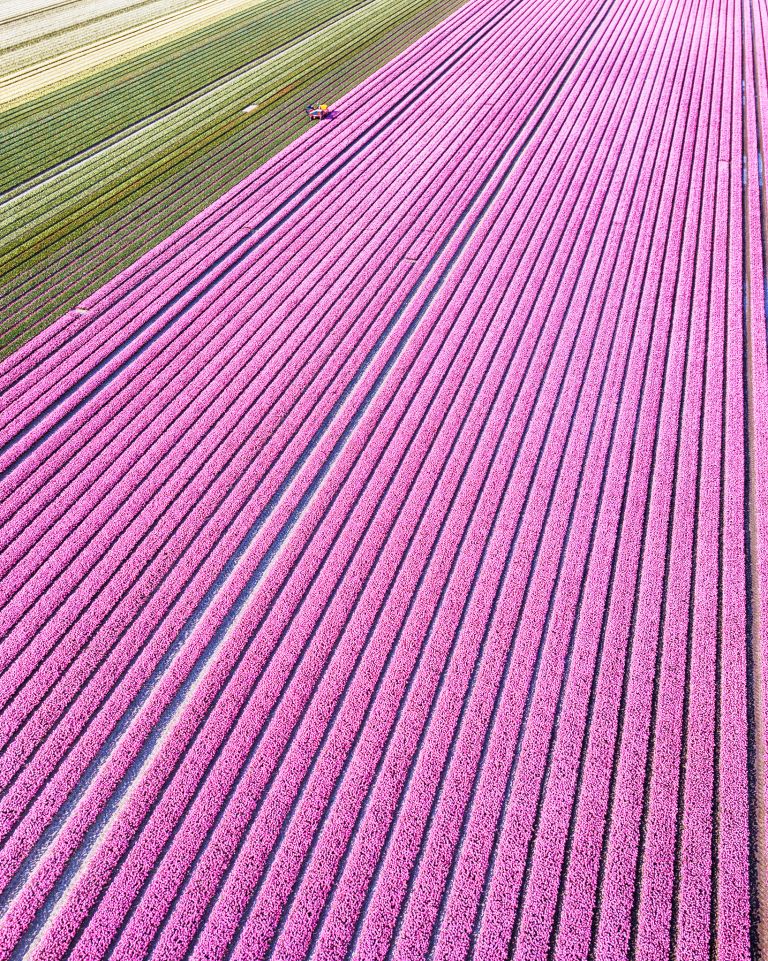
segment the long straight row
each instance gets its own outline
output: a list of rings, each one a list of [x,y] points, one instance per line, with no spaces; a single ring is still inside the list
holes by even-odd
[[[759,0],[473,0],[335,105],[334,118],[319,125],[0,365],[0,959],[502,959],[746,959],[768,950],[766,763],[768,673],[768,360],[766,356],[768,213],[762,147],[768,116],[768,10]]]

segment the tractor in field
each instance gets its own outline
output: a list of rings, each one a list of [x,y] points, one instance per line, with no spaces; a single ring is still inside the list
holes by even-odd
[[[321,120],[327,117],[330,112],[330,106],[326,104],[315,105],[314,103],[307,106],[306,111],[310,120]]]

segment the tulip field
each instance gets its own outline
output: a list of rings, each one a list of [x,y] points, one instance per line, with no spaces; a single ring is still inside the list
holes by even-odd
[[[119,0],[77,0],[40,0],[44,10],[4,21],[4,5],[0,3],[0,360],[156,245],[308,128],[303,106],[318,97],[331,100],[342,96],[459,6],[462,0]],[[71,19],[97,10],[102,14],[78,26]],[[41,32],[34,44],[28,36],[34,28]],[[6,6],[22,6],[21,0],[3,0]]]
[[[397,35],[332,103],[332,114],[238,174],[238,182],[149,249],[51,320],[27,326],[0,367],[0,960],[457,961],[745,961],[768,956],[768,192],[764,164],[768,123],[768,2],[764,0],[471,0],[421,6],[425,20]],[[394,17],[409,4],[364,0],[365,17]],[[173,200],[155,200],[150,215],[169,218]],[[44,273],[34,296],[49,296]]]

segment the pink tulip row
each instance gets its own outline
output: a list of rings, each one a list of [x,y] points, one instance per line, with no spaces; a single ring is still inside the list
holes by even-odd
[[[754,47],[747,47],[743,127],[746,135],[746,190],[748,197],[748,213],[745,225],[745,259],[748,266],[750,283],[746,291],[751,323],[745,333],[744,347],[750,361],[750,394],[744,415],[749,426],[745,453],[750,467],[750,480],[744,493],[747,503],[746,517],[750,528],[751,554],[747,561],[751,576],[752,598],[751,648],[747,653],[747,674],[753,685],[753,713],[755,762],[754,768],[758,799],[753,811],[756,820],[757,856],[764,863],[768,846],[768,815],[766,787],[768,752],[768,636],[765,630],[766,602],[768,595],[768,477],[760,465],[765,463],[768,452],[768,323],[764,322],[768,316],[765,299],[766,267],[763,252],[768,230],[764,212],[765,205],[766,110],[768,106],[768,48],[766,38],[768,27],[765,11],[757,5],[745,11],[744,32],[755,38]],[[761,918],[767,916],[764,897],[760,902]],[[753,618],[757,609],[759,621]]]
[[[55,729],[53,742],[49,740],[45,744],[47,751],[38,751],[35,761],[24,769],[20,779],[15,782],[10,796],[13,800],[13,810],[20,810],[24,797],[32,798],[39,787],[62,751],[69,750],[67,736],[78,733],[84,723],[88,722],[99,703],[98,698],[102,698],[110,690],[104,686],[104,671],[101,671],[96,683],[90,684],[90,698],[81,697],[77,709],[69,712],[63,723]],[[135,630],[128,639],[130,645],[127,650],[120,650],[121,664],[131,664],[132,679],[121,688],[118,693],[122,703],[136,692],[131,684],[142,679],[142,670],[152,655],[156,660],[158,653],[157,649],[146,652],[142,664],[131,663],[137,649],[140,635]],[[14,753],[7,756],[7,778],[14,778],[14,772],[20,770],[21,763],[28,754],[20,753],[24,750],[24,742],[34,746],[38,741],[34,738],[35,730],[31,728],[32,738],[25,742],[24,738],[17,737],[13,743]],[[48,786],[52,796],[64,783],[70,783],[73,771],[78,769],[72,765],[88,762],[90,756],[86,754],[78,758],[75,763],[68,757],[69,767],[65,773],[59,769],[56,781]],[[82,677],[77,671],[64,678],[70,687],[78,691]],[[49,727],[56,718],[48,715],[45,720]],[[32,835],[26,834],[24,844],[28,846],[32,839]],[[81,632],[78,637],[88,636],[88,632]],[[238,521],[243,521],[242,512],[238,517]],[[56,702],[48,702],[55,708]],[[102,635],[110,638],[106,631]],[[35,803],[45,803],[38,799]],[[120,574],[126,574],[124,568]],[[199,541],[195,546],[199,548]],[[82,621],[78,627],[82,627]]]
[[[97,360],[109,357],[116,344],[125,349],[126,335],[136,330],[140,331],[158,315],[163,316],[160,308],[189,289],[190,285],[228,250],[227,237],[235,241],[251,234],[249,222],[257,211],[256,205],[247,204],[240,208],[239,217],[231,218],[223,235],[213,231],[192,247],[193,257],[188,252],[174,264],[163,264],[164,270],[155,269],[152,283],[137,285],[119,300],[119,307],[110,313],[102,304],[98,307],[100,331],[115,335],[105,342],[103,351],[95,351],[100,339],[93,337],[73,338],[52,357],[51,362],[55,367],[38,366],[38,374],[32,392],[24,380],[9,390],[9,397],[17,401],[9,414],[30,416],[24,403],[28,398],[35,402],[35,393],[43,398],[32,404],[32,411],[41,412],[45,410],[44,400],[59,396],[74,384],[80,371],[86,370],[91,374]],[[60,369],[67,360],[80,362],[65,378],[60,375]],[[133,323],[125,324],[125,311],[134,304],[139,308],[143,305],[150,309],[135,309]],[[312,191],[304,185],[304,201],[311,199]],[[299,183],[305,175],[301,169],[296,172]],[[68,407],[60,404],[57,417]],[[7,432],[10,437],[13,428],[10,424]],[[358,122],[366,129],[362,117]],[[22,390],[23,394],[17,397],[15,392]],[[199,238],[186,238],[188,243]],[[145,330],[145,341],[150,331]],[[342,161],[336,157],[337,165]]]
[[[731,0],[535,3],[474,0],[341,103],[340,121],[310,132],[19,353],[20,369],[0,365],[11,404],[0,427],[0,626],[0,957],[67,958],[708,958],[748,959],[755,938],[753,850],[759,849],[768,652],[749,628],[767,580],[766,487],[754,465],[768,443],[764,306],[761,138],[768,97],[763,11]]]
[[[21,525],[28,522],[30,516],[35,516],[31,511],[39,511],[41,506],[40,504],[36,503],[34,505],[30,503],[30,506],[24,509],[20,516],[15,519],[17,526]],[[82,476],[83,467],[89,462],[78,459],[78,462],[76,468],[72,467],[76,476]],[[45,547],[42,547],[38,553],[40,556],[45,557],[46,555],[45,551],[51,546],[50,540],[48,540]],[[36,538],[39,534],[39,529],[29,532],[29,538]],[[178,389],[175,381],[166,392],[166,397],[174,389]],[[26,542],[19,547],[22,551],[29,543],[34,543],[34,540],[27,539]],[[29,497],[30,491],[25,489],[24,493],[19,495],[21,497]],[[65,502],[62,507],[57,507],[58,509],[63,510],[68,506],[69,502]],[[109,450],[109,456],[114,455],[114,449],[112,446]],[[268,357],[267,358],[270,362],[274,362],[272,358]],[[92,419],[91,422],[91,430],[95,429],[92,425]],[[50,464],[50,461],[54,459],[51,458],[46,462]],[[305,329],[300,332],[306,334],[306,330]],[[317,284],[317,278],[315,277],[314,283]],[[227,331],[226,330],[222,336],[226,336]],[[71,470],[67,473],[71,476],[72,472]],[[30,592],[34,597],[34,591]],[[13,590],[13,585],[11,585],[11,590]],[[59,479],[57,475],[57,483]],[[156,411],[156,408],[152,409]],[[59,466],[63,466],[63,462],[62,464]],[[54,467],[60,465],[55,465]],[[69,514],[68,519],[69,521]]]
[[[351,764],[359,767],[371,762],[366,756],[370,750],[362,753],[359,747],[354,753],[348,752],[346,756],[351,759]],[[438,664],[445,659],[447,653],[444,646],[446,640],[446,636],[442,635],[438,643],[433,636],[433,642],[431,646],[437,645],[437,649],[435,653],[431,655],[433,659],[436,655],[439,659]],[[430,670],[422,673],[423,678],[420,683],[429,685],[434,683],[439,675],[439,668],[437,671],[434,667]],[[349,819],[349,810],[335,814],[334,820],[337,826],[337,830],[343,825],[349,825],[351,830],[351,825]],[[452,551],[449,547],[448,551],[442,550],[436,555],[443,558],[443,565],[450,561],[453,551],[455,551],[456,539]],[[424,592],[418,596],[423,603],[433,603],[435,594],[432,592]],[[322,785],[329,782],[327,777],[319,777],[315,771],[315,790],[322,790]],[[392,595],[393,601],[397,598],[397,603],[404,603],[403,598],[408,596],[408,590],[401,590]],[[453,530],[453,526],[449,524],[442,529],[446,534],[450,534],[451,537],[458,538],[459,532]],[[298,839],[306,837],[308,842],[306,829],[301,827],[293,827]],[[417,713],[416,709],[410,711],[407,705],[402,712],[404,717],[410,717]],[[327,864],[326,851],[322,856],[316,855],[317,859],[316,864]],[[396,710],[398,704],[402,703],[400,699],[396,696],[394,702],[390,701],[391,705],[388,710]],[[356,792],[353,792],[349,798],[347,804],[359,803],[359,798],[354,797]],[[238,891],[242,886],[244,878],[240,876],[238,884],[233,886],[233,891]],[[395,736],[403,737],[405,735],[401,727],[394,728]],[[312,932],[303,923],[301,929],[303,935],[306,936]],[[402,755],[398,750],[397,757],[401,759],[406,763],[405,759],[408,755]],[[319,907],[319,903],[312,897],[309,903]],[[386,616],[386,623],[391,623],[391,615]],[[270,936],[268,932],[262,935],[262,940]],[[248,952],[253,949],[253,945],[249,945],[245,952]],[[316,809],[316,805],[312,805],[308,810],[311,811]],[[461,495],[467,496],[464,492],[467,488],[462,488]],[[383,709],[387,709],[387,703],[385,700]],[[301,912],[301,917],[306,919],[304,912]],[[417,696],[416,704],[422,699]],[[330,881],[326,874],[325,883]],[[466,514],[466,508],[463,508],[462,514]],[[446,574],[445,568],[443,569],[443,578]],[[393,678],[392,683],[397,683],[397,680]],[[254,906],[254,913],[259,909]],[[509,421],[509,415],[507,415],[507,424]],[[479,476],[474,479],[479,482]],[[422,622],[425,615],[421,615]],[[448,633],[447,638],[450,638],[450,633]],[[373,741],[374,745],[378,739]],[[282,792],[278,793],[279,798]],[[391,726],[389,730],[394,730]],[[333,839],[338,841],[338,837]],[[523,483],[522,488],[526,487]],[[417,604],[419,603],[419,599],[417,599]],[[381,706],[378,710],[382,710]],[[314,893],[318,893],[316,889]],[[260,897],[264,897],[263,893]],[[365,731],[363,735],[365,738]]]
[[[523,866],[520,856],[525,852],[530,830],[530,821],[535,809],[531,804],[530,792],[541,776],[541,765],[546,755],[542,748],[548,741],[554,719],[551,712],[555,709],[554,700],[557,696],[560,673],[563,669],[565,648],[569,634],[567,625],[572,622],[578,600],[578,586],[583,576],[584,553],[587,547],[586,539],[576,538],[572,529],[568,543],[569,556],[563,569],[563,576],[570,581],[569,587],[561,586],[554,600],[555,606],[550,615],[552,623],[559,625],[557,630],[549,629],[546,636],[546,645],[542,651],[540,644],[542,623],[549,608],[552,582],[562,550],[563,527],[568,519],[573,489],[579,477],[577,459],[560,480],[566,493],[559,495],[556,504],[560,505],[560,497],[564,498],[562,507],[558,507],[559,517],[551,515],[545,539],[540,544],[538,565],[531,575],[533,579],[527,589],[532,598],[515,630],[516,644],[513,656],[518,659],[510,664],[511,676],[515,678],[515,686],[510,688],[508,697],[519,698],[529,685],[520,683],[520,668],[526,659],[541,657],[538,669],[538,680],[535,688],[519,764],[528,777],[521,772],[515,775],[515,787],[519,778],[521,794],[514,805],[515,795],[510,795],[507,802],[510,806],[506,817],[515,817],[516,823],[509,837],[518,849],[516,861],[509,864],[510,874],[506,870],[507,860],[498,855],[498,871],[493,877],[506,878],[506,885],[519,884],[519,875],[515,876],[515,869],[520,870]],[[464,779],[454,783],[453,792],[458,791],[450,805],[447,798],[443,801],[446,812],[441,831],[436,830],[419,866],[416,893],[412,894],[406,921],[401,930],[410,928],[420,948],[425,948],[423,928],[430,931],[440,899],[440,890],[430,896],[427,886],[430,878],[443,877],[451,863],[450,853],[435,846],[439,844],[444,848],[444,831],[450,831],[456,838],[461,822],[456,823],[456,812],[462,810],[467,798],[467,779],[477,778],[477,756],[481,749],[479,744],[473,747],[479,733],[473,730],[461,751],[457,745],[455,777]],[[635,161],[645,153],[646,161],[635,174],[641,179],[625,183],[626,193],[619,202],[632,195],[630,189],[635,190],[633,204],[648,203],[649,179],[658,142],[644,145],[633,137],[631,141],[635,152],[627,156],[626,163]],[[602,397],[604,417],[615,416],[617,398],[615,394],[619,389],[618,377],[623,365],[626,370],[629,329],[617,331],[611,367],[614,379],[612,397],[610,392]],[[601,475],[597,462],[592,463],[581,481],[581,497],[586,498],[584,512],[574,517],[573,523],[581,522],[586,536],[592,523],[595,500],[598,493]],[[486,849],[492,835],[482,820],[477,820],[472,862],[459,862],[454,870],[476,870],[479,844]],[[606,291],[602,298],[609,297],[608,302],[598,296],[597,303],[592,309],[599,309],[613,318],[619,309],[622,287],[619,283],[613,290],[613,304],[610,291]],[[483,807],[484,817],[499,817],[498,810],[500,795],[496,787],[490,784],[482,795],[488,806]],[[520,702],[515,708],[501,701],[498,708],[498,724],[512,723],[525,712]],[[516,739],[508,737],[490,743],[488,764],[493,763],[491,759],[493,750],[507,753],[507,764],[514,760],[506,745],[515,745]],[[603,434],[605,442],[592,448],[592,456],[605,458],[609,431],[607,424],[592,429],[599,435]],[[450,929],[451,941],[446,938],[436,942],[447,950],[450,943],[457,938],[456,928]],[[463,910],[456,900],[452,906],[449,900],[445,908],[446,914]],[[623,251],[632,251],[631,235],[622,239]],[[472,929],[471,923],[461,933],[461,941],[470,935]],[[514,897],[514,886],[505,892],[505,898]],[[553,677],[551,687],[543,682],[542,677]],[[630,265],[625,253],[623,260],[625,272]],[[488,717],[493,700],[485,707],[485,717]],[[455,890],[466,893],[467,889],[456,883]],[[588,419],[581,426],[582,431],[591,427]],[[649,134],[647,126],[649,118],[645,116],[645,137]],[[524,587],[524,583],[514,586],[518,594]],[[541,740],[538,746],[531,742],[537,735]],[[496,793],[495,809],[489,804]],[[608,260],[609,269],[613,269],[613,257]],[[494,776],[498,779],[498,768],[494,768]],[[470,882],[468,878],[461,878],[465,885]],[[469,820],[469,830],[473,829],[473,821]],[[508,940],[510,932],[508,928],[504,937]],[[572,555],[579,551],[579,561]],[[471,834],[467,839],[467,844],[472,842]],[[558,532],[555,520],[561,525]],[[443,791],[448,791],[448,780]],[[633,303],[629,309],[637,309]],[[506,916],[512,921],[512,913]],[[509,909],[510,901],[504,905]],[[647,199],[642,200],[644,191]]]
[[[9,287],[2,302],[16,316],[2,327],[4,331],[22,334],[31,312],[50,316],[51,304],[66,299],[71,302],[78,291],[86,289],[108,273],[115,260],[125,260],[127,242],[131,251],[150,250],[152,238],[167,232],[168,224],[178,220],[176,208],[182,212],[199,209],[201,197],[221,195],[230,188],[236,171],[242,171],[249,161],[271,151],[270,145],[287,137],[286,122],[293,128],[307,125],[294,99],[293,103],[285,102],[262,118],[245,124],[235,138],[214,148],[201,158],[189,176],[155,188],[128,211],[117,212],[103,223],[87,231],[81,238],[77,267],[73,266],[73,244],[47,258],[42,273],[20,275]],[[453,3],[442,4],[422,10],[398,26],[394,24],[389,35],[374,41],[373,50],[376,61],[386,61],[387,56],[393,57],[402,46],[406,36],[420,36],[428,31],[436,16],[454,7]],[[327,80],[334,87],[348,88],[370,59],[369,51],[363,46],[358,54],[327,74]]]
[[[299,142],[291,145],[267,164],[260,168],[153,250],[143,256],[83,303],[82,307],[92,307],[105,300],[110,293],[114,301],[141,278],[149,278],[159,265],[165,262],[168,253],[182,249],[199,236],[206,226],[218,223],[242,201],[254,202],[254,189],[274,179],[279,186],[279,173],[304,156],[306,147]],[[449,18],[362,85],[348,94],[343,103],[358,110],[370,105],[399,71],[438,45],[441,37],[457,29],[459,22],[466,21],[466,13],[472,12],[476,17],[482,5],[474,4],[471,10],[465,9]],[[24,345],[15,355],[17,360],[30,357],[33,366],[3,364],[2,383],[4,387],[14,383],[28,370],[41,363],[42,358],[48,357],[82,330],[83,326],[91,325],[93,317],[86,319],[68,314],[37,337],[34,344]],[[309,137],[338,134],[338,131],[324,130],[310,132]]]
[[[61,462],[62,469],[55,479],[57,487],[72,475],[76,481],[74,493],[87,493],[77,503],[77,510],[71,510],[71,499],[64,500],[59,491],[55,511],[48,511],[42,524],[49,524],[53,513],[54,517],[65,510],[64,523],[51,529],[41,538],[41,527],[30,521],[43,507],[32,498],[14,520],[17,525],[26,525],[20,537],[14,541],[14,553],[24,556],[23,574],[16,565],[12,570],[14,580],[7,579],[9,595],[17,584],[23,584],[27,598],[32,598],[46,590],[49,583],[70,560],[66,553],[59,561],[55,554],[56,548],[63,544],[70,553],[81,553],[90,533],[91,543],[87,546],[95,548],[92,538],[94,532],[82,523],[76,537],[72,537],[72,527],[78,520],[87,519],[95,504],[105,506],[104,497],[108,491],[114,492],[112,500],[118,502],[119,490],[116,486],[119,468],[123,468],[123,461],[114,461],[116,450],[113,444],[99,454],[100,460],[87,471],[88,461],[82,452],[68,463]],[[308,336],[306,327],[292,332],[290,342],[295,349],[285,361],[285,351],[274,350],[274,354],[265,358],[271,365],[283,358],[282,381],[275,382],[273,370],[271,380],[264,375],[261,383],[270,388],[258,411],[262,435],[266,429],[263,423],[264,414],[277,415],[273,397],[285,392],[286,387],[300,381],[296,374],[298,357],[295,348],[297,338],[303,336],[303,342],[299,341],[302,354],[316,360],[318,354],[310,352],[317,342]],[[227,411],[228,420],[213,421],[215,414],[220,414],[227,395],[219,394],[214,407],[210,407],[212,398],[216,398],[217,381],[207,384],[204,378],[211,373],[208,367],[197,373],[198,381],[206,385],[203,393],[190,410],[184,424],[193,423],[196,429],[211,421],[228,437],[234,417],[243,418],[243,407]],[[148,438],[148,425],[153,428],[163,426],[179,412],[172,402],[178,390],[178,384],[173,381],[164,388],[164,406],[159,410],[165,417],[158,425],[158,408],[153,404],[141,412],[141,425],[145,431],[143,437]],[[24,632],[20,632],[20,607],[9,606],[6,615],[8,621],[16,624],[15,636],[20,646],[37,631],[42,619],[51,617],[49,611],[37,609],[37,619],[32,619]],[[202,442],[200,434],[193,435],[188,430],[180,455],[188,454],[192,449],[198,462],[206,456],[210,456],[210,447]],[[216,363],[233,356],[242,363],[242,350],[238,353],[237,348],[242,346],[242,338],[237,338],[223,351],[220,343],[229,331],[226,327],[220,339],[214,342]],[[158,476],[160,465],[152,459],[152,448],[148,451],[140,449],[143,459],[140,463],[144,473],[133,472],[132,486],[136,487],[150,469]],[[32,665],[38,665],[42,641],[38,636],[37,649],[30,652],[26,659]],[[118,531],[128,523],[120,517],[115,515],[111,525]],[[34,576],[32,562],[39,557],[44,566]],[[289,300],[287,307],[280,307],[291,318],[297,313]],[[260,383],[257,379],[245,384],[247,391],[255,390]],[[49,605],[55,603],[55,596],[49,589],[46,599]],[[320,324],[316,319],[310,331],[316,336]],[[94,446],[103,438],[100,433],[88,446]],[[205,424],[198,419],[201,411],[205,412]],[[144,506],[142,516],[145,523],[149,521]],[[39,578],[37,585],[30,581],[30,576]],[[105,529],[99,536],[105,539],[109,536]],[[242,380],[245,375],[241,370],[241,383],[236,384],[242,389]],[[159,479],[164,481],[168,472],[163,472]],[[231,377],[231,368],[225,368],[225,373]],[[176,467],[179,461],[174,458],[171,466]],[[157,488],[153,485],[149,492],[154,492]],[[29,603],[22,596],[21,603]],[[85,570],[89,569],[84,557]],[[16,668],[22,663],[17,661]]]
[[[326,127],[306,135],[154,250],[81,305],[94,319],[79,321],[90,329],[76,335],[68,323],[43,363],[34,351],[36,376],[32,384],[22,374],[28,369],[22,352],[12,370],[0,372],[0,380],[12,399],[35,399],[46,392],[53,397],[60,396],[75,382],[79,370],[90,370],[145,319],[160,312],[161,308],[187,291],[208,268],[229,251],[228,238],[236,240],[239,230],[253,231],[261,215],[271,220],[289,204],[295,208],[312,200],[325,181],[360,151],[361,145],[383,129],[396,139],[404,100],[406,106],[425,89],[433,89],[453,61],[459,59],[463,45],[490,30],[500,18],[520,17],[520,11],[506,10],[503,6],[470,4],[455,16],[461,18],[448,35],[453,43],[447,44],[443,26],[418,43],[419,51],[406,51],[402,70],[387,66],[338,105],[339,110],[355,111],[351,122],[331,130]],[[382,113],[381,97],[384,90],[394,109]],[[317,150],[306,151],[308,137],[321,140]],[[132,306],[132,323],[126,327],[125,311]],[[25,409],[18,403],[12,412],[17,415]],[[139,308],[151,301],[152,312]],[[13,435],[10,425],[0,438]],[[346,173],[355,174],[355,164]]]
[[[536,607],[529,608],[532,617],[541,617],[541,609]],[[527,630],[532,630],[532,627],[528,627],[527,622],[523,622],[527,625],[519,628],[522,638],[526,637]],[[558,654],[553,663],[558,666],[561,662],[561,654]],[[536,712],[531,714],[531,719],[535,718],[538,719],[541,715],[538,710]],[[540,755],[533,754],[529,760],[533,761]],[[557,549],[552,557],[557,557],[559,554],[559,549]],[[414,911],[418,903],[417,899],[414,903]],[[515,839],[519,842],[522,838]],[[534,631],[534,637],[538,635]],[[543,598],[546,599],[546,593]],[[533,585],[530,589],[533,590]],[[537,692],[539,689],[537,686]],[[514,743],[514,739],[513,741],[510,743]],[[419,920],[423,920],[423,917]],[[541,554],[539,556],[541,559]],[[540,559],[539,563],[541,563]]]
[[[30,483],[24,486],[23,490],[16,490],[13,494],[13,499],[8,506],[9,513],[17,505],[24,505],[23,511],[19,512],[13,520],[13,525],[9,527],[9,533],[12,537],[18,531],[24,530],[27,539],[24,544],[25,548],[29,543],[34,543],[39,535],[39,527],[32,532],[28,532],[26,525],[29,523],[29,519],[36,516],[43,506],[47,506],[52,497],[59,497],[65,483],[60,479],[63,472],[66,480],[81,474],[86,466],[93,463],[84,457],[79,455],[77,464],[71,467],[64,460],[64,453],[60,452],[58,457],[48,457],[44,462],[39,454],[36,460],[41,461],[39,467],[35,464],[36,469],[35,478],[39,478],[40,472],[44,471],[43,477],[49,477],[55,474],[55,486],[49,485],[46,489],[45,499],[31,501],[35,489]],[[264,303],[268,303],[268,297],[275,298],[285,286],[286,267],[284,263],[282,272],[274,284],[270,284],[266,291],[259,295],[264,297]],[[434,212],[440,208],[439,200],[445,210],[442,188],[439,196],[433,199],[427,211],[420,214],[420,219],[416,221],[415,226],[417,229],[419,225],[430,212]],[[310,277],[308,284],[311,293],[313,288],[315,292],[314,296],[317,296],[318,270],[316,266],[314,272]],[[87,437],[92,438],[97,428],[106,426],[103,420],[92,418],[97,421],[96,426],[89,422],[89,433]],[[174,390],[178,391],[180,385],[171,379],[171,383],[162,385],[166,396]],[[304,300],[293,300],[293,293],[289,307],[295,310],[299,303],[306,303],[306,290],[304,290]],[[227,335],[231,336],[231,331],[226,327],[217,336],[224,339]],[[71,500],[67,500],[62,507],[57,503],[57,510],[62,511],[71,505]],[[408,189],[412,182],[409,178],[399,189]],[[373,232],[367,230],[363,239],[370,243],[371,238],[367,235]],[[326,239],[323,249],[327,257],[328,243]],[[412,145],[406,141],[405,152],[409,149],[413,149]],[[87,438],[80,434],[77,439],[82,443]],[[376,244],[381,248],[381,238],[376,236]],[[323,218],[319,216],[315,216],[315,222],[319,221],[323,224]],[[114,447],[110,447],[109,456],[114,457]],[[267,359],[272,363],[276,362],[267,352]],[[456,187],[455,181],[450,180],[448,186]],[[108,411],[114,416],[114,408],[110,407]],[[43,549],[40,553],[44,558],[47,554]],[[214,345],[220,350],[220,345],[217,340]],[[276,348],[271,344],[272,351],[277,353]],[[211,372],[206,370],[207,376],[211,378]],[[338,216],[339,222],[343,222],[343,217]],[[402,243],[403,239],[399,237],[395,239]],[[295,364],[295,356],[291,356],[291,360]],[[280,308],[284,313],[288,308]],[[187,369],[184,367],[184,373],[188,375]],[[262,337],[268,336],[259,331]],[[107,456],[100,451],[102,458]],[[142,423],[146,425],[146,416]],[[250,288],[247,293],[252,296]],[[230,318],[230,326],[234,321]],[[200,348],[196,342],[194,347]],[[166,368],[160,368],[165,373]],[[134,407],[137,402],[134,397]],[[389,241],[390,245],[396,241]],[[370,249],[366,252],[370,256]],[[210,390],[211,385],[206,384]],[[302,223],[305,230],[306,224]],[[278,286],[278,281],[283,287]],[[178,361],[179,367],[182,362]],[[239,346],[243,345],[238,341]],[[145,397],[145,393],[140,396]],[[243,332],[242,337],[246,336]],[[306,331],[303,332],[306,337]],[[152,409],[156,411],[157,407]],[[98,438],[101,439],[101,433]]]
[[[399,792],[409,816],[403,815],[397,826],[402,830],[397,842],[390,842],[391,859],[384,877],[389,881],[385,885],[380,874],[372,903],[368,909],[368,924],[356,946],[356,951],[366,954],[386,950],[389,933],[381,913],[386,910],[393,922],[391,907],[402,894],[405,878],[401,858],[407,858],[408,845],[418,841],[418,835],[409,839],[407,834],[426,816],[431,806],[427,785],[434,791],[436,786],[435,780],[451,743],[454,720],[452,715],[464,701],[468,669],[477,655],[474,649],[484,633],[478,627],[477,617],[487,616],[487,609],[481,614],[471,607],[466,615],[462,614],[461,606],[444,605],[439,609],[433,629],[434,637],[454,638],[457,646],[452,656],[454,660],[440,695],[443,700],[435,702],[434,717],[440,719],[434,727],[430,726],[421,743],[418,767],[413,770],[413,779],[407,791],[403,791],[403,782],[406,778],[408,759],[413,754],[405,753],[401,743],[388,758],[389,770],[385,767],[379,776],[380,780],[370,797],[370,806],[366,811],[355,838],[355,851],[351,852],[355,871],[370,871],[375,862],[375,855],[382,842],[382,834],[392,815],[392,806]],[[580,347],[572,350],[567,340],[560,347],[564,355],[561,363],[570,354],[573,366],[570,370],[559,400],[570,395],[572,403],[583,372],[583,364],[587,361],[588,347],[591,341],[589,325],[580,332]],[[400,930],[399,949],[413,952],[419,956],[428,949],[428,944],[416,945],[428,930],[423,927],[426,900],[432,892],[426,891],[413,903],[421,915],[413,929],[407,921]],[[532,489],[524,474],[519,478],[520,490],[514,488],[514,477],[507,488],[506,499],[501,509],[491,507],[491,516],[520,517],[520,498],[525,491]],[[298,922],[313,901],[306,893],[304,911],[296,913],[293,925],[290,916],[281,933],[281,941],[296,944],[304,934]],[[557,429],[553,426],[543,451],[552,453],[547,483],[551,484],[556,472],[557,452],[562,450],[563,438],[557,434]],[[340,888],[347,894],[343,910],[337,914],[336,923],[340,924],[350,909],[350,896],[354,898],[361,888],[359,877],[350,880]],[[516,525],[516,545],[531,544],[523,522]],[[530,439],[529,458],[533,458],[541,447],[541,437],[533,434]],[[499,652],[494,656],[488,652],[481,662],[486,669],[500,662]],[[456,808],[452,806],[452,816],[438,835],[445,842],[445,829],[451,830],[456,821]],[[524,516],[533,524],[541,524],[542,512],[531,513]],[[315,872],[327,859],[327,855],[315,854]],[[505,548],[501,546],[490,546],[491,556],[504,555]],[[489,591],[479,603],[489,603],[493,595],[492,585],[488,583]],[[487,684],[488,678],[478,679],[475,694]],[[392,798],[392,778],[397,777],[398,790]],[[468,555],[461,553],[459,564],[481,547],[483,542]],[[538,478],[545,476],[544,462],[540,462]],[[463,615],[465,616],[460,633],[454,634]],[[513,534],[509,530],[502,535],[502,543]],[[419,742],[411,743],[406,750],[412,752]],[[320,877],[316,877],[314,884],[323,883]],[[418,709],[414,704],[410,713],[417,713]],[[321,939],[320,943],[327,949],[328,944]],[[474,566],[480,560],[475,553]],[[569,422],[567,416],[563,421],[563,426]],[[424,679],[421,684],[435,682]],[[541,493],[546,498],[547,487]],[[338,927],[335,936],[340,941]],[[465,644],[469,646],[469,651],[463,650]],[[254,946],[250,943],[244,953]],[[487,697],[490,686],[485,688]],[[350,870],[349,860],[345,869]],[[462,753],[462,764],[466,755]]]
[[[34,783],[31,779],[35,777],[33,769],[28,766],[24,772],[24,776],[27,784]],[[65,742],[63,742],[61,736],[63,732],[61,726],[56,729],[55,736],[58,741],[60,746],[58,750],[62,750],[60,749],[65,746]],[[14,801],[12,806],[16,809],[18,809],[19,801],[20,796],[17,790],[16,796],[16,800]],[[71,714],[67,716],[65,723],[72,721]],[[14,744],[14,748],[18,748],[18,738]],[[18,759],[17,757],[11,759],[14,764]],[[61,780],[57,786],[61,788]],[[37,804],[43,799],[37,799]],[[91,712],[93,709],[93,705],[89,709]],[[18,781],[15,786],[18,787]],[[54,750],[57,750],[55,747],[54,745]],[[77,677],[74,678],[77,680]]]
[[[27,631],[28,636],[34,629],[35,629],[36,625],[31,628],[33,629]],[[114,483],[114,478],[111,477],[110,480],[113,485]],[[32,661],[32,663],[36,663],[36,660],[33,656]],[[67,515],[67,520],[69,520],[70,516],[71,515]],[[28,573],[28,571],[25,571],[25,573]],[[26,556],[25,559],[26,561]]]

